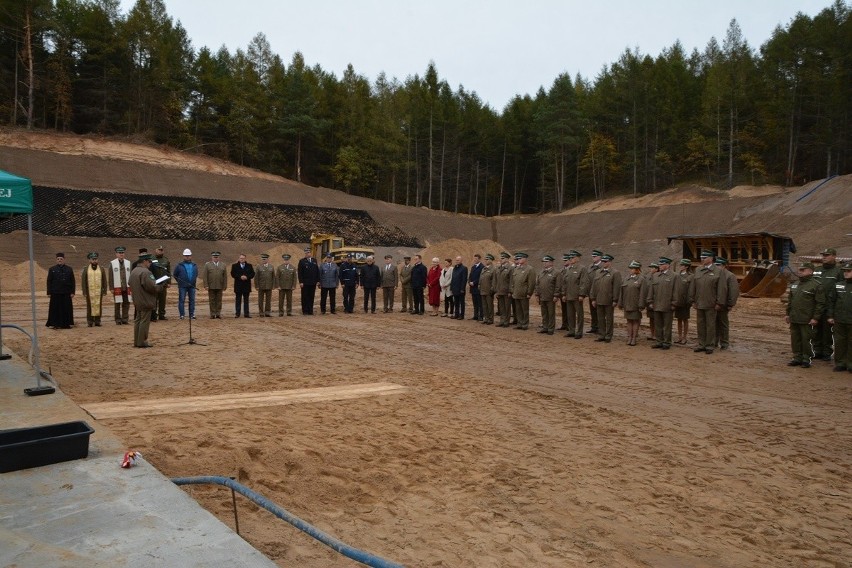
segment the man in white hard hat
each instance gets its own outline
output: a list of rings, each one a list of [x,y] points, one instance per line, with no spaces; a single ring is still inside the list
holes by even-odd
[[[189,297],[189,315],[190,319],[195,319],[196,284],[199,273],[198,267],[192,260],[192,251],[187,247],[183,252],[184,259],[176,265],[173,275],[178,285],[179,299],[178,307],[179,317],[182,321],[185,317],[185,299]]]

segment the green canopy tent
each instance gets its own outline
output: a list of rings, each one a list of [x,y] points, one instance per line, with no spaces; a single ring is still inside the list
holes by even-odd
[[[31,180],[0,170],[0,216],[9,216],[19,214],[28,214],[28,237],[31,295],[32,317],[33,332],[31,337],[33,350],[33,362],[36,372],[38,386],[34,389],[26,389],[27,394],[46,394],[54,391],[53,387],[42,387],[41,383],[42,371],[40,367],[40,355],[37,330],[34,266],[33,239],[32,234],[33,194]],[[2,355],[2,335],[0,335],[0,355]],[[0,316],[0,334],[2,329],[2,320]]]

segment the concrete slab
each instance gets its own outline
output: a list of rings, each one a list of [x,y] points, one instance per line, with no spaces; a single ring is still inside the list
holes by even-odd
[[[182,566],[227,567],[272,567],[277,566],[203,508],[142,458],[130,469],[119,468],[126,448],[108,429],[83,411],[58,389],[54,394],[31,397],[24,394],[24,388],[36,386],[35,372],[24,361],[14,357],[0,362],[0,429],[23,428],[71,421],[84,420],[94,428],[87,458],[35,468],[0,474],[0,566],[33,567],[116,567]]]

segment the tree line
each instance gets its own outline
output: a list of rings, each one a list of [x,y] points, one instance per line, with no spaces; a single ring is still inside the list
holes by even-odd
[[[789,186],[850,171],[852,164],[852,20],[847,2],[838,0],[812,18],[799,12],[757,49],[749,45],[733,19],[721,43],[711,37],[703,51],[686,52],[678,40],[655,57],[629,48],[614,62],[604,66],[594,79],[563,74],[534,94],[516,95],[500,113],[462,86],[453,89],[430,62],[425,71],[400,80],[380,74],[373,82],[349,66],[339,78],[295,53],[288,63],[272,51],[266,36],[259,32],[245,49],[194,49],[184,27],[169,16],[162,0],[138,0],[126,15],[120,12],[118,0],[0,0],[0,122],[6,125],[87,134],[129,137],[217,157],[310,184],[337,188],[353,194],[409,205],[480,215],[559,211],[582,201],[624,193],[643,194],[690,181],[727,189],[738,184],[779,183]]]

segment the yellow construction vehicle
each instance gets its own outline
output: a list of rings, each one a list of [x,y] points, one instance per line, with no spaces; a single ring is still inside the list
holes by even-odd
[[[373,249],[362,247],[346,247],[343,237],[331,234],[311,234],[311,249],[313,256],[320,261],[329,253],[331,253],[335,262],[339,263],[346,259],[350,253],[353,255],[353,262],[360,265],[366,263],[367,257],[375,255]]]

